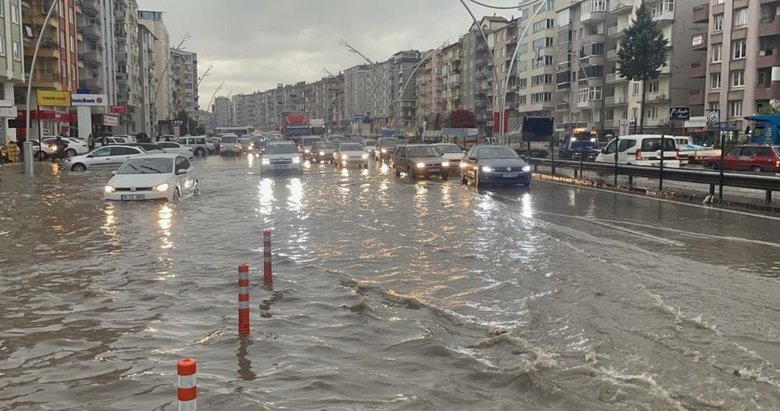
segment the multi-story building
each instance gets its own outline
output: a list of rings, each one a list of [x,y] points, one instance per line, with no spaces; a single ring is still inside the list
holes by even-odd
[[[230,99],[228,97],[221,96],[214,98],[214,105],[212,111],[215,115],[215,127],[228,127],[233,125],[232,120],[232,108]]]
[[[367,84],[368,88],[366,91],[367,114],[375,128],[388,126],[391,122],[391,112],[393,99],[391,85],[391,74],[393,65],[392,58],[383,62],[372,64],[368,66],[368,75]]]
[[[518,31],[527,33],[524,38],[517,40],[521,43],[517,64],[518,113],[519,117],[534,116],[552,117],[555,110],[555,105],[553,98],[556,91],[556,56],[557,52],[556,41],[557,36],[556,23],[556,14],[553,2],[545,1],[539,5],[544,8],[539,11],[533,6],[521,5],[521,17],[518,22]]]
[[[83,37],[82,47],[85,51],[89,51],[82,67],[79,68],[79,87],[85,89],[94,94],[106,94],[106,105],[116,105],[116,86],[115,43],[111,40],[114,36],[114,0],[80,0],[82,14],[77,18],[78,28]],[[92,53],[98,54],[97,59]]]
[[[327,76],[316,82],[307,84],[306,93],[305,111],[314,119],[323,119],[327,129],[334,130],[341,130],[343,115],[341,110],[343,110],[343,75],[340,74],[335,77]]]
[[[140,10],[138,13],[138,22],[146,27],[153,33],[156,40],[154,51],[155,71],[155,77],[157,80],[157,88],[152,99],[156,110],[157,127],[173,118],[172,90],[170,78],[170,71],[169,67],[170,59],[170,36],[163,20],[163,12],[155,11]]]
[[[437,49],[426,53],[427,57],[419,69],[415,80],[416,92],[416,113],[421,116],[427,117],[432,114],[437,113],[442,113],[445,109],[445,102],[444,97],[445,93],[444,80],[442,73],[442,51]]]
[[[11,0],[0,3],[0,9],[7,20],[0,25],[0,33],[4,42],[0,44],[0,74],[0,120],[2,120],[0,143],[6,144],[17,140],[17,128],[9,128],[9,121],[17,118],[17,111],[15,104],[14,86],[23,84],[25,80],[25,64],[22,49],[23,38],[21,24],[22,2],[18,0]]]
[[[395,53],[391,58],[392,65],[390,75],[390,91],[392,99],[391,111],[392,123],[393,127],[397,129],[404,129],[408,132],[414,131],[416,120],[416,88],[414,82],[415,71],[422,57],[420,52],[416,50],[406,50]]]
[[[688,106],[691,99],[691,90],[704,89],[704,79],[700,77],[692,78],[689,68],[700,67],[704,60],[703,53],[691,52],[692,38],[706,30],[706,25],[693,22],[693,8],[705,4],[709,0],[692,0],[684,2],[672,0],[645,0],[645,4],[649,7],[657,26],[669,42],[667,50],[667,62],[660,70],[659,79],[649,81],[646,88],[644,132],[669,132],[671,127],[669,123],[669,107],[674,106]],[[608,61],[615,63],[615,66],[609,65],[605,75],[606,84],[614,86],[614,91],[606,96],[606,118],[613,119],[612,129],[618,129],[620,120],[630,120],[639,123],[640,117],[640,103],[642,99],[642,81],[630,81],[616,73],[619,63],[617,54],[625,29],[629,27],[641,0],[622,0],[610,3],[608,13],[617,18],[607,28],[607,34],[611,41],[606,53]],[[703,105],[692,105],[692,115],[702,115]]]
[[[495,109],[492,100],[494,77],[493,64],[490,51],[491,45],[487,43],[482,33],[488,34],[508,23],[504,17],[487,16],[481,20],[479,26],[473,23],[468,32],[461,37],[462,51],[461,77],[462,103],[463,108],[474,112],[478,124],[485,131],[489,131],[488,124],[492,124],[492,113]]]
[[[157,80],[155,74],[156,63],[154,59],[155,41],[154,35],[146,26],[138,25],[139,77],[141,88],[141,107],[138,114],[135,118],[135,128],[150,135],[153,133],[156,122],[156,113],[154,99],[154,94],[157,88]]]
[[[365,64],[352,67],[344,71],[344,121],[348,123],[353,121],[355,117],[365,116],[370,111],[367,101],[368,75],[369,67]]]
[[[171,49],[170,67],[173,91],[173,109],[175,113],[186,112],[189,118],[196,118],[198,113],[198,85],[197,54],[181,50]]]
[[[142,88],[139,63],[138,22],[138,8],[136,0],[114,0],[114,34],[117,90],[116,95],[117,104],[125,107],[125,112],[122,116],[122,125],[124,133],[135,134],[144,130],[136,129],[136,117],[143,115]],[[88,64],[91,57],[87,54],[84,59]]]
[[[714,0],[707,2],[696,2],[685,8],[691,13],[694,23],[708,23],[692,36],[692,40],[686,51],[690,54],[706,54],[706,58],[700,65],[691,65],[691,77],[705,79],[703,86],[690,93],[690,105],[703,106],[705,110],[719,110],[721,121],[727,123],[729,131],[745,130],[746,125],[743,121],[743,116],[754,114],[772,100],[780,101],[780,0],[745,1],[735,0]]]
[[[76,92],[78,88],[78,71],[80,67],[79,55],[82,36],[77,32],[76,19],[81,13],[81,7],[73,0],[64,0],[51,16],[43,35],[34,73],[32,77],[32,87],[36,90],[52,90]],[[25,72],[29,72],[35,46],[34,42],[40,35],[50,2],[41,0],[31,0],[27,2],[9,1],[5,2],[10,7],[6,16],[5,30],[10,27],[12,37],[7,37],[2,51],[11,57],[13,64],[24,62]],[[68,109],[60,107],[50,108],[43,108],[31,113],[31,119],[36,119],[41,121],[31,121],[30,136],[59,134],[63,130],[67,131],[76,118],[68,113]],[[14,27],[23,20],[24,26],[31,30],[30,43],[23,48],[22,39],[12,40]],[[30,106],[37,107],[35,93],[34,92]],[[26,95],[26,89],[21,86],[18,95]],[[100,55],[96,54],[83,57],[99,59]],[[21,6],[30,5],[22,14]],[[4,12],[6,4],[2,4]],[[75,135],[74,129],[70,135]]]
[[[442,75],[445,86],[444,99],[444,111],[450,112],[461,108],[462,92],[461,77],[462,45],[460,42],[456,42],[442,49]]]

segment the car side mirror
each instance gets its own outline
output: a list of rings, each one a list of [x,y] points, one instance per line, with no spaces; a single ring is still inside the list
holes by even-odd
[[[478,162],[478,159],[475,157],[470,157],[468,158],[471,162],[472,161]]]
[[[111,175],[114,176],[117,174],[118,170],[113,170],[112,172],[111,170]]]
[[[90,158],[93,158],[95,156],[91,154],[86,157]]]
[[[177,169],[176,174],[176,175],[180,175],[185,174],[187,173],[187,169]]]

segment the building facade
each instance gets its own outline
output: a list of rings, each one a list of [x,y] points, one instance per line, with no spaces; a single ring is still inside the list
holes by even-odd
[[[173,118],[175,114],[173,111],[173,95],[170,77],[170,38],[168,30],[163,21],[163,12],[155,11],[140,10],[138,13],[138,20],[139,24],[143,25],[152,32],[156,40],[154,50],[155,72],[155,76],[158,86],[154,93],[152,100],[156,110],[157,128],[163,122]]]
[[[15,103],[14,86],[22,85],[25,80],[25,56],[22,51],[26,46],[22,28],[22,15],[23,7],[20,0],[8,0],[0,4],[3,17],[0,17],[0,31],[3,41],[0,45],[0,91],[0,124],[2,135],[0,143],[7,144],[17,139],[17,128],[11,126],[11,121],[18,125],[19,121],[15,121],[18,113]]]
[[[171,49],[170,68],[173,91],[173,106],[174,113],[186,112],[190,118],[197,118],[199,108],[198,99],[198,63],[197,54],[181,50]]]
[[[129,134],[135,134],[143,131],[136,128],[136,117],[143,117],[142,86],[139,63],[138,22],[138,8],[136,0],[114,0],[114,33],[117,91],[116,95],[117,105],[124,106],[124,113],[121,113],[122,132]]]
[[[426,117],[432,114],[445,111],[445,96],[444,77],[442,71],[442,54],[441,50],[433,50],[425,54],[426,58],[419,69],[415,80],[416,92],[416,114]]]
[[[154,34],[145,26],[138,24],[139,76],[141,91],[141,103],[138,115],[135,117],[136,129],[149,135],[153,134],[156,121],[156,113],[154,99],[154,94],[157,89],[157,80],[155,74],[156,63],[154,59],[155,41]]]
[[[461,108],[462,93],[461,78],[462,46],[461,42],[456,42],[442,49],[442,75],[445,86],[444,99],[444,111],[450,112]]]
[[[90,61],[84,60],[83,67],[79,67],[79,87],[85,89],[94,94],[106,94],[106,102],[108,106],[116,104],[116,97],[117,89],[116,84],[115,43],[111,40],[114,36],[114,0],[81,0],[81,6],[82,14],[77,18],[79,32],[83,35],[82,50],[90,52],[85,55]],[[95,109],[104,111],[101,107]]]
[[[392,125],[395,129],[410,132],[414,131],[417,116],[416,111],[416,86],[414,78],[416,74],[415,70],[419,70],[418,66],[422,57],[420,52],[416,50],[406,50],[395,53],[391,58],[392,65],[390,75],[390,91],[392,99],[391,108]]]
[[[220,96],[214,99],[214,104],[212,110],[215,116],[214,122],[216,127],[227,127],[232,126],[232,109],[230,100],[228,97]]]

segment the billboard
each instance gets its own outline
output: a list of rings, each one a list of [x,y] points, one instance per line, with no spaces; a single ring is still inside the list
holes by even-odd
[[[105,106],[107,97],[103,94],[75,94],[71,96],[71,106]]]
[[[37,90],[37,102],[38,106],[53,107],[71,107],[71,93],[67,91],[41,90]]]

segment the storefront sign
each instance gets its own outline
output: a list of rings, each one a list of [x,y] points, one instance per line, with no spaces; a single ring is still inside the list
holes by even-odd
[[[110,126],[114,127],[120,125],[120,121],[118,116],[110,115],[103,115],[103,124],[106,126]]]
[[[0,107],[0,117],[5,118],[15,118],[18,116],[18,112],[17,108],[15,106],[11,107]]]
[[[41,90],[37,90],[37,103],[39,106],[50,107],[71,107],[71,93],[68,91],[61,91]]]
[[[113,113],[118,114],[122,114],[127,113],[127,106],[121,105],[112,105],[110,108],[110,112]]]
[[[106,95],[102,94],[74,94],[71,98],[71,102],[72,106],[106,106]]]

